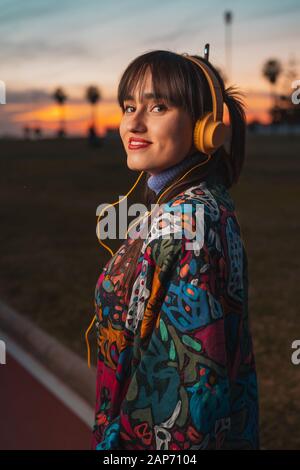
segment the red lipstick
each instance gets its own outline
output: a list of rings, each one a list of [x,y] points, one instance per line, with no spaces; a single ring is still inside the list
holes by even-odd
[[[145,148],[149,146],[152,142],[146,140],[141,138],[135,137],[130,137],[129,139],[128,148],[132,150],[137,149]]]

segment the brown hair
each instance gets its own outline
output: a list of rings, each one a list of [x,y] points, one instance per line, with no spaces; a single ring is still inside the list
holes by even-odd
[[[118,101],[121,108],[124,113],[124,101],[129,94],[133,94],[137,86],[142,90],[142,86],[146,72],[150,68],[154,93],[165,98],[168,103],[186,110],[190,115],[194,124],[204,113],[212,110],[212,102],[210,89],[204,74],[198,66],[183,56],[169,51],[155,50],[139,56],[130,63],[124,72],[120,80],[118,90]],[[229,154],[223,146],[218,149],[207,163],[195,169],[161,198],[159,203],[165,203],[186,189],[203,181],[212,178],[217,183],[221,183],[228,189],[238,182],[245,158],[246,119],[244,109],[245,105],[241,99],[242,92],[232,86],[225,89],[223,80],[219,72],[204,58],[194,55],[193,57],[200,58],[212,69],[219,81],[224,101],[228,109],[231,128],[231,138]],[[123,289],[127,300],[129,300],[135,276],[136,266],[143,242],[143,238],[137,238],[131,243],[118,264],[112,267],[112,271],[125,267],[125,263],[130,259],[129,267],[126,267]],[[148,209],[157,201],[160,194],[156,194],[148,187],[147,181],[151,174],[146,174],[144,191],[143,195],[144,203]],[[186,169],[174,177],[169,186],[180,178],[187,171]],[[207,157],[199,152],[199,162]]]

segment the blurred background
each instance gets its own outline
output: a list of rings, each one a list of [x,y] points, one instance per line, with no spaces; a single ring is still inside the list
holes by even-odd
[[[139,174],[128,170],[118,131],[121,114],[116,98],[118,82],[125,67],[138,55],[157,48],[203,55],[205,43],[210,43],[210,61],[218,68],[227,86],[237,85],[244,94],[247,118],[247,158],[240,182],[232,191],[249,259],[249,312],[255,349],[260,391],[261,423],[261,446],[267,449],[300,449],[300,367],[291,363],[291,343],[300,337],[300,326],[297,296],[300,270],[298,241],[300,189],[300,90],[295,100],[291,97],[300,87],[299,41],[300,3],[296,0],[272,0],[268,2],[171,0],[145,2],[138,0],[84,1],[0,0],[0,78],[1,82],[0,131],[1,254],[0,259],[0,298],[65,346],[86,360],[85,331],[93,317],[93,295],[98,276],[111,255],[100,246],[96,236],[96,209],[99,204],[112,202],[128,192]],[[3,440],[2,448],[18,448],[12,423],[12,436]],[[96,337],[91,330],[92,364],[96,363]],[[138,200],[142,186],[141,182],[134,194],[129,197],[128,204]],[[7,392],[12,401],[17,400],[17,391]],[[2,416],[1,427],[3,434],[8,424]],[[115,249],[119,243],[111,241],[110,246]],[[11,423],[19,420],[9,415]],[[0,378],[6,366],[1,365]]]

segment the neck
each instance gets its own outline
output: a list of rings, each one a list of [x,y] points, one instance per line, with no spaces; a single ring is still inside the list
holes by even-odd
[[[157,194],[178,174],[185,169],[187,170],[198,163],[200,163],[202,159],[201,158],[202,154],[197,151],[192,154],[186,157],[181,161],[179,163],[172,166],[164,170],[157,174],[150,176],[147,182],[148,187]]]

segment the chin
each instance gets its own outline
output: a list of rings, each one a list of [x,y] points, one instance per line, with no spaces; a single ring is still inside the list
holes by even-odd
[[[127,157],[127,165],[130,170],[137,171],[147,171],[146,165],[143,165],[142,161],[137,159],[132,159],[131,157]]]

